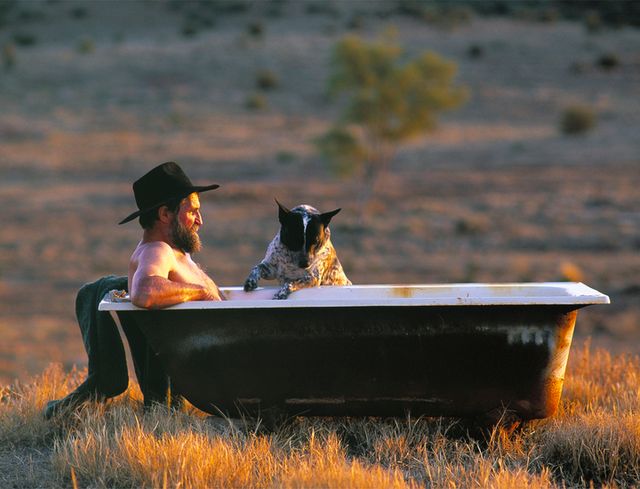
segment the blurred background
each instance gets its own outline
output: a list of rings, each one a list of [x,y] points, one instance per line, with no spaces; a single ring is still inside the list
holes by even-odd
[[[575,337],[620,352],[640,353],[640,2],[621,0],[598,1],[244,0],[144,0],[134,1],[0,0],[0,202],[4,210],[0,228],[0,380],[1,384],[38,373],[52,361],[84,367],[86,359],[75,320],[74,299],[79,286],[107,274],[123,275],[142,231],[136,221],[119,227],[117,222],[136,209],[130,184],[158,163],[177,160],[196,183],[220,183],[220,190],[202,195],[204,250],[195,258],[220,285],[240,285],[278,230],[276,198],[289,207],[306,202],[322,211],[343,208],[332,222],[332,238],[346,272],[354,284],[540,281],[581,281],[611,296],[612,306],[590,307],[579,314]]]

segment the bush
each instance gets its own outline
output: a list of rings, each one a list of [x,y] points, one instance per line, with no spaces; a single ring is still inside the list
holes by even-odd
[[[247,97],[245,103],[245,107],[252,110],[260,110],[266,108],[267,104],[267,100],[265,96],[261,94],[257,93],[253,93]]]
[[[554,23],[558,21],[561,17],[560,13],[557,9],[553,8],[545,8],[540,12],[538,16],[538,20],[543,23]]]
[[[258,21],[254,21],[247,26],[247,31],[249,35],[255,38],[259,38],[263,36],[265,31],[264,25],[262,22]]]
[[[575,105],[569,107],[563,112],[560,125],[563,133],[570,135],[581,134],[590,130],[595,126],[596,120],[595,112],[589,107],[581,105]]]
[[[272,90],[278,87],[279,81],[276,75],[272,71],[268,70],[262,70],[257,74],[256,79],[256,86],[261,90]]]
[[[37,43],[37,39],[35,35],[29,33],[23,32],[18,32],[13,35],[13,39],[16,45],[26,47],[32,46]]]
[[[588,11],[585,15],[584,20],[584,24],[586,28],[588,33],[594,33],[598,32],[602,30],[604,24],[601,15],[596,11]]]
[[[90,54],[94,52],[95,50],[95,44],[93,40],[88,38],[87,38],[80,41],[79,42],[77,46],[77,51],[81,54]]]
[[[192,23],[186,22],[182,27],[181,32],[184,37],[194,37],[198,32],[197,26]]]
[[[619,59],[616,54],[608,53],[600,56],[597,61],[597,66],[606,71],[610,71],[618,67],[620,63]]]
[[[484,51],[483,47],[477,44],[472,44],[467,50],[467,54],[469,58],[475,59],[483,57],[484,53]]]
[[[364,26],[364,16],[361,14],[353,14],[347,22],[346,27],[350,30],[359,30],[363,28]]]
[[[454,82],[457,68],[456,64],[432,52],[419,53],[414,59],[407,59],[401,47],[388,39],[371,43],[356,36],[347,36],[337,43],[333,51],[329,84],[329,94],[339,99],[343,106],[343,112],[336,124],[322,137],[317,141],[319,151],[338,174],[359,173],[362,180],[362,192],[359,206],[364,209],[378,182],[383,180],[399,147],[410,139],[421,136],[435,129],[438,117],[442,112],[456,108],[466,101],[468,91]]]

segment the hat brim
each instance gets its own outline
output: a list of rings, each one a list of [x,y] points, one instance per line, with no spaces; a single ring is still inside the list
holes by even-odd
[[[186,197],[192,193],[199,193],[219,188],[219,184],[213,184],[206,186],[194,186],[186,189],[181,193],[147,208],[139,210],[134,212],[118,223],[119,225],[124,224],[133,220],[141,215],[158,208],[165,204],[174,198],[182,198]]]

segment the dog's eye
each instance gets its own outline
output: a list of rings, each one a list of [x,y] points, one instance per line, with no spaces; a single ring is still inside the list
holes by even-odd
[[[314,222],[310,222],[307,227],[306,234],[306,239],[307,243],[312,244],[318,245],[322,243],[324,239],[324,234],[323,227],[320,223]]]

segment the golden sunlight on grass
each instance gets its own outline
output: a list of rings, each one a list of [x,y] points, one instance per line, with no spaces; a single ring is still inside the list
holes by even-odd
[[[640,482],[640,357],[613,356],[604,350],[591,350],[588,344],[573,350],[560,409],[555,418],[527,423],[513,434],[499,427],[479,439],[468,436],[463,422],[441,418],[367,419],[294,418],[270,431],[251,420],[230,420],[208,417],[188,404],[176,410],[159,405],[144,412],[137,388],[106,404],[89,404],[75,414],[45,422],[39,414],[47,400],[66,393],[83,378],[84,371],[66,375],[55,365],[31,382],[1,388],[0,405],[0,487],[17,483],[29,469],[29,483],[45,487],[76,484],[81,487],[331,488],[433,488],[516,488],[581,487],[592,483],[599,487],[633,487]],[[11,463],[9,453],[30,453],[27,462]]]

